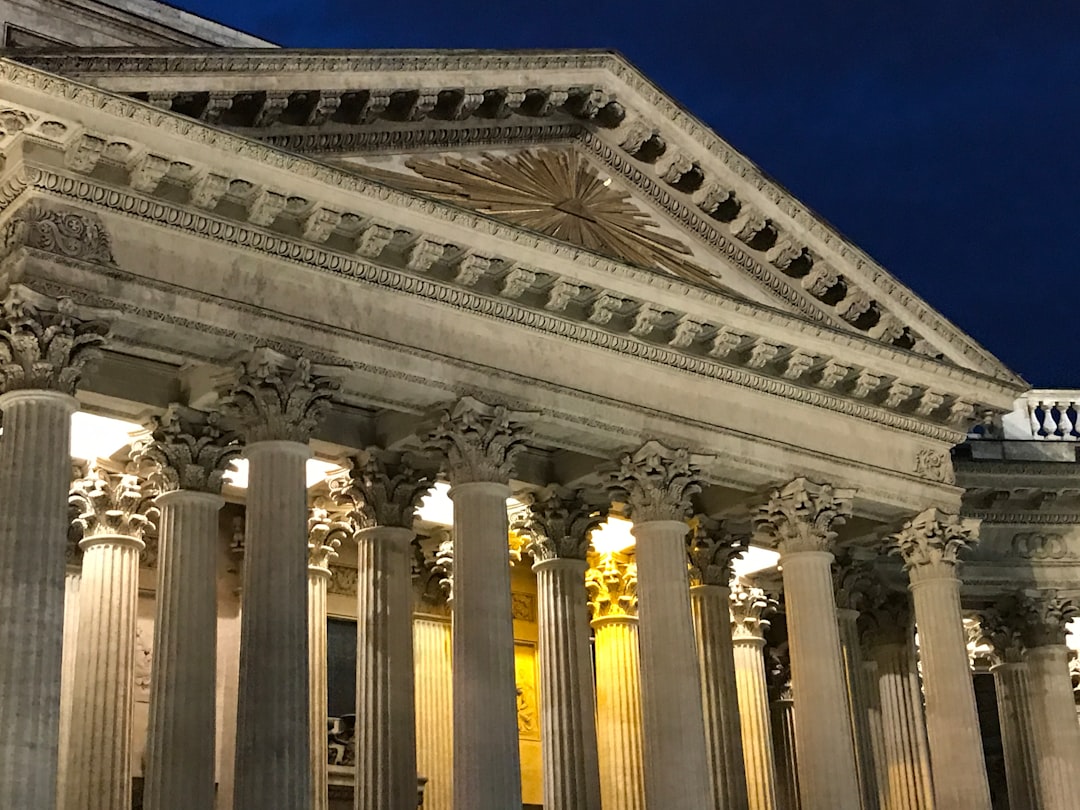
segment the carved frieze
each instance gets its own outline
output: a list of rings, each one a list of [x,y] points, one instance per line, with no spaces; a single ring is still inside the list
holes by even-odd
[[[331,480],[331,495],[338,504],[347,508],[350,517],[360,529],[378,526],[412,528],[416,510],[424,496],[430,491],[435,482],[434,469],[426,468],[421,460],[377,447],[369,447],[362,455],[353,459],[349,473]]]

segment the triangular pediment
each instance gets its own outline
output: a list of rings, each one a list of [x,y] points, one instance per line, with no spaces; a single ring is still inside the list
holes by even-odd
[[[534,53],[492,52],[313,52],[263,51],[20,53],[19,60],[258,140],[282,150],[302,154],[447,206],[465,208],[501,222],[637,266],[761,303],[829,327],[960,366],[1018,387],[1024,384],[1004,366],[663,93],[618,55],[598,52]]]

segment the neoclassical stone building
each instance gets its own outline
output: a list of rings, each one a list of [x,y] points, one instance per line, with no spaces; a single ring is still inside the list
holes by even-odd
[[[1080,745],[1065,642],[1080,579],[1074,470],[1077,412],[1069,391],[1022,396],[1029,386],[613,53],[289,51],[147,0],[2,0],[5,51],[0,61],[0,411],[0,808],[200,810],[406,810],[422,799],[429,810],[703,810],[989,810],[997,765],[1002,765],[1010,808],[1074,808],[1080,791]],[[980,717],[971,658],[992,669],[995,718]]]

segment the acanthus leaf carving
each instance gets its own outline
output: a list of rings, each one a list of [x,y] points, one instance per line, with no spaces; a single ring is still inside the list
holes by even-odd
[[[512,530],[528,538],[527,549],[536,562],[558,559],[570,559],[585,560],[589,549],[592,530],[601,524],[607,517],[607,505],[587,497],[585,491],[553,486],[534,494],[528,494],[523,499],[526,506],[512,526]]]
[[[204,412],[175,403],[166,410],[164,415],[151,421],[149,428],[151,434],[137,442],[132,451],[132,461],[146,478],[150,488],[158,493],[180,490],[220,493],[226,472],[231,462],[239,456],[241,449],[238,436],[223,425],[221,414],[216,411]]]
[[[156,527],[157,510],[150,495],[144,492],[136,475],[129,473],[113,473],[93,464],[85,476],[73,482],[69,496],[69,503],[77,512],[74,522],[82,534],[82,547],[97,537],[129,537],[143,546],[144,536],[153,533]]]
[[[332,562],[338,558],[341,545],[345,542],[352,539],[355,533],[356,526],[344,509],[331,498],[323,496],[316,499],[309,510],[308,527],[308,570],[330,578],[334,576]]]
[[[349,515],[359,529],[381,526],[412,529],[415,518],[415,512],[424,496],[430,491],[435,482],[435,472],[407,455],[369,446],[361,457],[354,458],[348,473],[331,480],[331,495],[335,502],[349,510]]]
[[[952,575],[962,552],[974,546],[978,540],[979,520],[959,517],[932,506],[905,523],[900,531],[892,536],[893,552],[902,555],[909,576],[918,577],[930,575]]]
[[[734,582],[731,587],[729,602],[732,620],[732,635],[734,641],[757,641],[764,643],[764,635],[770,624],[767,617],[778,608],[776,600],[770,598],[763,589],[741,582]]]
[[[851,513],[854,490],[836,489],[828,484],[818,484],[801,477],[771,492],[768,501],[759,507],[753,519],[755,532],[765,537],[784,554],[806,551],[829,551],[836,536],[834,527],[842,524]]]
[[[636,617],[638,605],[637,594],[637,564],[627,555],[616,552],[609,552],[604,554],[594,554],[589,557],[590,567],[586,574],[586,585],[591,613],[594,620],[615,617]]]
[[[700,513],[691,520],[691,531],[688,538],[688,554],[690,581],[692,585],[729,587],[733,574],[732,567],[734,562],[745,554],[749,544],[749,533],[736,530],[731,521],[720,521]]]
[[[631,519],[639,523],[653,521],[684,521],[691,510],[691,497],[701,491],[702,479],[701,470],[696,458],[685,448],[671,449],[656,441],[649,441],[636,451],[623,455],[616,468],[610,472],[608,486],[615,497],[624,500],[629,506]]]
[[[512,411],[501,405],[490,405],[467,396],[457,401],[451,409],[443,411],[437,424],[426,439],[426,446],[445,460],[447,472],[452,484],[485,481],[506,483],[509,479],[515,457],[525,446],[525,424],[534,414]]]

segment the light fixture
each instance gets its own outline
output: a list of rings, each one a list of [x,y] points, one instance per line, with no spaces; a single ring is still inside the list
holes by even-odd
[[[343,468],[339,464],[315,458],[307,460],[306,469],[306,486],[309,488],[321,482],[333,474],[341,472]],[[248,488],[249,463],[246,458],[234,459],[224,477],[227,484],[237,489],[244,489]]]
[[[616,516],[609,516],[606,521],[592,531],[591,542],[593,549],[599,554],[604,554],[625,551],[635,545],[636,539],[632,533],[633,524],[630,520]]]

